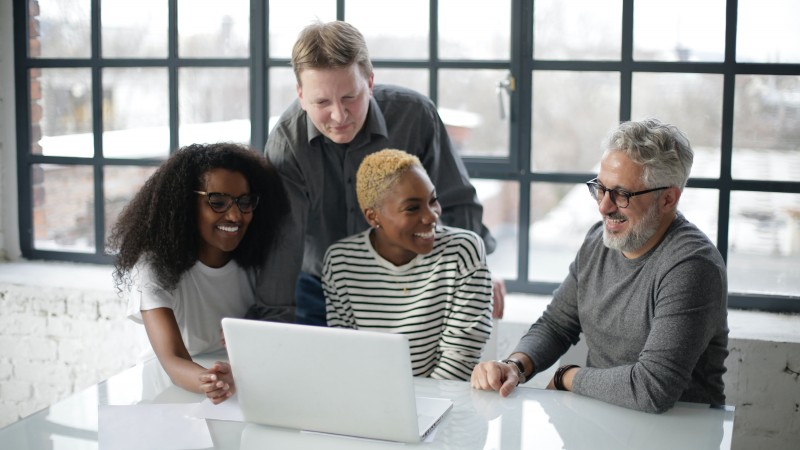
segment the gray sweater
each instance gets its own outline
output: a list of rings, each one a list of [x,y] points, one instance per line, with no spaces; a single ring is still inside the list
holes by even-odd
[[[588,349],[587,365],[579,371],[573,381],[573,392],[625,407],[648,412],[664,412],[678,401],[724,404],[724,361],[728,354],[727,299],[726,269],[721,255],[705,234],[678,213],[661,242],[645,255],[633,260],[625,258],[620,251],[608,249],[602,242],[602,221],[592,227],[570,268],[568,276],[554,293],[553,299],[543,315],[522,338],[515,351],[529,355],[538,373],[551,366],[583,333]]]

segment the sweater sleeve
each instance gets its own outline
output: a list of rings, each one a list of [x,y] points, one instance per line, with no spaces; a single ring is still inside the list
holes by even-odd
[[[660,413],[672,407],[686,389],[701,355],[708,346],[721,321],[725,321],[726,308],[724,304],[725,276],[713,262],[700,258],[689,257],[670,268],[658,286],[656,302],[650,330],[643,349],[634,363],[608,368],[583,368],[577,373],[573,383],[573,392],[602,400],[613,404],[647,412]]]
[[[449,310],[444,322],[444,327],[439,346],[441,355],[430,377],[440,379],[448,379],[469,380],[474,367],[479,361],[484,347],[491,334],[492,326],[492,291],[491,276],[485,261],[485,252],[482,240],[475,234],[473,240],[459,240],[459,250],[463,264],[456,283]]]
[[[578,257],[570,265],[568,275],[554,293],[553,298],[543,314],[530,328],[520,341],[512,353],[522,353],[528,356],[534,364],[534,375],[545,370],[554,364],[570,347],[578,342],[582,330],[579,317],[577,302],[578,291],[577,270],[580,261]]]
[[[326,253],[323,263],[323,272],[321,280],[326,303],[326,320],[329,327],[348,328],[356,328],[354,315],[348,299],[340,294],[337,287],[336,273],[332,268],[332,262],[336,257],[336,252],[335,247],[331,247]]]

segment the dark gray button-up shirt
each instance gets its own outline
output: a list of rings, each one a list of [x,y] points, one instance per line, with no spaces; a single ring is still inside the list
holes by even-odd
[[[436,188],[443,211],[441,219],[444,224],[474,231],[483,237],[488,253],[494,249],[495,241],[482,223],[482,209],[462,161],[454,152],[444,126],[433,103],[423,95],[405,88],[386,85],[375,85],[364,127],[350,144],[335,144],[319,132],[296,101],[282,114],[268,138],[265,154],[280,172],[289,196],[292,210],[291,217],[277,248],[272,251],[260,278],[260,290],[267,303],[287,305],[293,302],[295,280],[299,270],[320,277],[324,254],[328,247],[338,240],[365,230],[368,226],[358,205],[355,187],[355,176],[360,163],[368,155],[386,148],[396,148],[415,155],[419,158]]]

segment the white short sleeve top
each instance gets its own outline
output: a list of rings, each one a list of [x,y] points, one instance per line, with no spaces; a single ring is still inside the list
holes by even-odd
[[[249,307],[255,303],[254,282],[254,275],[241,267],[232,259],[225,266],[218,268],[211,268],[198,261],[194,266],[184,273],[176,287],[171,291],[165,290],[157,280],[150,265],[146,263],[138,263],[133,272],[134,282],[129,292],[127,312],[128,318],[138,323],[142,323],[141,311],[164,307],[172,309],[179,327],[184,344],[191,355],[213,351],[221,349],[221,319],[225,317],[244,317]]]

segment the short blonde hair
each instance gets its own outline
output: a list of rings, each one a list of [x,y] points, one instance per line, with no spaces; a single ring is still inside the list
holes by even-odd
[[[356,179],[356,189],[358,202],[362,211],[368,208],[376,209],[380,207],[386,194],[394,185],[401,176],[413,168],[418,167],[424,169],[419,159],[415,156],[401,150],[393,149],[385,149],[378,152],[368,155],[362,162],[357,172]]]
[[[320,21],[316,21],[302,30],[292,49],[291,63],[298,83],[300,85],[300,74],[306,69],[328,69],[345,68],[357,63],[364,78],[370,78],[373,73],[373,68],[365,39],[358,29],[345,21],[335,21],[324,23]]]

